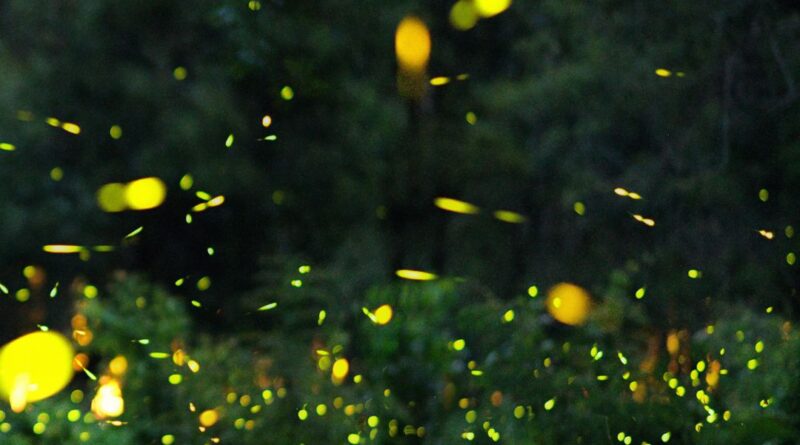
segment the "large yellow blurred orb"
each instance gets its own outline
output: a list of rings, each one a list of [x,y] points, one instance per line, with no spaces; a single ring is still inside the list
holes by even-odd
[[[129,208],[133,210],[145,210],[155,208],[162,204],[166,196],[166,186],[161,179],[154,177],[149,177],[136,180],[129,183],[125,189],[125,199]]]
[[[421,73],[425,71],[430,56],[431,48],[431,40],[429,31],[426,25],[417,17],[410,16],[403,19],[399,24],[396,31],[395,40],[395,47],[398,64],[402,70],[412,73]]]
[[[18,412],[23,410],[27,403],[44,399],[55,394],[64,388],[70,381],[73,375],[72,363],[74,355],[74,351],[68,340],[60,334],[53,332],[35,332],[21,337],[5,345],[0,352],[0,395],[9,401],[13,410]]]
[[[559,283],[551,288],[548,292],[548,296],[546,302],[546,308],[553,318],[562,323],[569,325],[579,325],[585,322],[588,317],[591,307],[591,299],[587,291],[576,285],[569,283]]]

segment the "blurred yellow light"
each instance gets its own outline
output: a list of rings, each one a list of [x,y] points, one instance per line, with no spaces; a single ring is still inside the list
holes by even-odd
[[[0,395],[10,401],[14,412],[21,412],[28,403],[44,399],[58,392],[68,384],[73,375],[72,362],[74,355],[72,347],[66,338],[60,334],[52,332],[35,332],[18,338],[4,346],[0,352]]]
[[[493,213],[495,218],[501,221],[514,224],[518,224],[522,223],[526,221],[526,217],[518,213],[512,211],[504,210],[498,210]]]
[[[125,199],[126,188],[124,184],[120,183],[110,183],[101,187],[98,191],[96,195],[99,207],[106,212],[120,212],[126,209],[126,197]]]
[[[401,69],[410,73],[421,73],[425,71],[430,56],[431,48],[431,42],[429,30],[425,24],[417,17],[410,16],[403,19],[398,25],[395,36],[395,47],[398,64]]]
[[[110,134],[111,138],[116,140],[121,138],[122,136],[122,130],[120,126],[118,125],[114,125],[110,128],[109,132],[109,136]]]
[[[50,172],[50,176],[52,180],[57,182],[62,180],[64,175],[63,170],[59,167],[54,167]]]
[[[475,214],[479,213],[479,208],[472,204],[464,201],[443,197],[439,197],[434,200],[435,206],[443,210],[456,213],[467,214]]]
[[[145,210],[155,208],[162,204],[166,196],[166,186],[159,178],[151,177],[136,180],[129,183],[125,188],[125,200],[129,208],[133,210]]]
[[[587,291],[576,285],[568,283],[560,283],[549,289],[546,305],[548,311],[557,321],[570,325],[579,325],[585,322],[588,317],[591,306],[591,300]]]
[[[291,86],[285,86],[281,89],[280,93],[282,98],[287,101],[292,100],[294,96],[294,92]]]
[[[332,378],[336,381],[340,382],[344,380],[349,372],[349,364],[348,360],[344,358],[340,358],[335,361],[332,368]]]
[[[61,126],[62,129],[69,133],[77,135],[80,134],[81,131],[80,127],[76,124],[67,122],[64,122]]]
[[[110,378],[107,382],[101,385],[92,401],[91,406],[92,411],[97,418],[101,419],[119,417],[124,411],[124,401],[122,397],[121,389],[118,381]]]
[[[174,69],[173,74],[174,78],[179,81],[185,80],[188,74],[187,69],[181,66],[179,66]]]
[[[473,28],[476,24],[479,18],[473,2],[469,0],[459,0],[451,8],[449,17],[451,25],[458,30],[464,31]]]
[[[474,0],[474,6],[477,13],[482,17],[491,17],[501,13],[510,7],[512,0]]]
[[[396,271],[396,275],[401,278],[411,280],[424,281],[428,281],[436,279],[437,275],[428,272],[416,270],[406,269],[401,269]]]
[[[391,320],[393,316],[393,310],[391,306],[387,304],[383,304],[374,311],[375,323],[380,325],[384,325],[388,324]]]
[[[0,150],[9,151],[13,151],[17,148],[12,144],[4,142],[0,142]]]
[[[655,74],[660,77],[668,77],[672,75],[672,73],[670,70],[663,68],[659,68],[655,70]]]
[[[210,409],[202,412],[199,416],[199,422],[202,426],[207,427],[211,427],[217,423],[219,419],[219,413],[214,409]]]
[[[127,359],[121,355],[117,355],[109,364],[109,370],[113,375],[118,376],[122,376],[127,371],[128,365]]]
[[[267,115],[264,115],[262,118],[261,123],[264,128],[268,128],[272,123],[272,119],[271,116]]]
[[[47,245],[43,246],[43,251],[48,253],[65,254],[79,253],[82,249],[82,246],[74,245],[62,245]]]

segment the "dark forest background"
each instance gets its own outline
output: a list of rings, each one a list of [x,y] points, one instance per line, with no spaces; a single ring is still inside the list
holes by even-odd
[[[159,443],[170,433],[181,443],[204,443],[217,436],[225,443],[459,443],[628,443],[663,442],[686,443],[796,443],[800,437],[798,309],[795,228],[800,226],[800,4],[784,0],[632,1],[515,0],[509,9],[462,32],[449,23],[453,1],[143,1],[7,0],[0,2],[0,140],[17,148],[0,151],[0,280],[10,292],[0,295],[0,338],[4,343],[41,325],[69,334],[73,314],[86,314],[95,341],[77,347],[91,357],[89,369],[101,375],[115,354],[128,357],[125,424],[69,422],[70,390],[6,419],[5,443],[80,443],[88,430],[94,443]],[[427,87],[417,100],[399,93],[393,34],[401,18],[418,15],[431,30],[432,50],[426,76],[449,76],[450,84]],[[97,205],[96,192],[103,184],[160,177],[169,187],[165,203],[152,211],[105,213]],[[549,318],[543,304],[547,289],[559,282],[574,282],[589,290],[595,306],[586,326],[564,326]],[[139,337],[165,349],[183,348],[203,366],[196,375],[175,364],[152,361]],[[363,375],[363,383],[332,384],[316,350],[324,349],[350,360],[351,375]],[[113,245],[115,250],[74,256],[44,253],[47,244]],[[198,433],[196,415],[185,408],[190,401],[222,412],[219,425]],[[452,197],[481,207],[477,216],[446,212],[432,205],[436,197]],[[392,304],[395,316],[388,326],[375,326],[361,309]],[[716,360],[728,371],[716,386],[690,373]],[[224,206],[192,213],[198,190],[225,197]],[[437,273],[440,279],[419,284],[397,278],[398,268]],[[46,124],[48,116],[80,125],[79,136]],[[491,217],[496,209],[517,212],[525,221],[513,224]],[[97,384],[79,373],[71,385],[90,394]],[[52,417],[43,435],[30,431],[43,411]],[[188,376],[180,386],[166,383],[176,368]],[[639,201],[616,195],[617,186],[641,194]],[[680,338],[680,352],[667,351],[669,337]],[[178,186],[187,173],[194,179],[190,191]],[[100,289],[97,298],[85,298],[89,283]],[[654,219],[655,227],[640,223],[632,214]],[[203,276],[211,280],[207,291],[195,286]],[[454,339],[466,339],[465,350],[454,350]],[[145,309],[133,303],[139,295],[149,299]],[[602,360],[589,352],[593,346],[606,351]],[[313,411],[319,403],[330,407],[325,416]],[[687,392],[676,396],[674,377]],[[284,395],[267,400],[265,389]],[[256,310],[274,300],[275,310]],[[240,403],[245,393],[257,402]]]

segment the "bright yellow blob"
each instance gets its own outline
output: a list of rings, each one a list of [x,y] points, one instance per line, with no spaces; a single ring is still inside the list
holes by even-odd
[[[43,251],[48,252],[46,253],[65,254],[80,253],[84,247],[76,245],[67,245],[57,244],[55,245],[47,245],[43,246]]]
[[[491,17],[501,13],[510,7],[512,0],[474,0],[474,6],[477,13],[482,17]]]
[[[52,332],[35,332],[21,337],[5,345],[0,352],[0,396],[9,400],[12,408],[16,412],[21,412],[28,403],[44,399],[55,394],[65,387],[71,379],[73,374],[72,363],[74,352],[68,340],[60,334]]]
[[[92,411],[97,418],[102,419],[118,417],[124,413],[124,401],[122,397],[121,387],[117,380],[104,377],[107,381],[101,385],[92,401],[91,406]]]
[[[585,322],[588,317],[591,307],[591,300],[587,291],[576,285],[568,283],[560,283],[549,289],[546,304],[548,312],[557,320],[562,323],[570,325],[579,325]]]
[[[495,218],[499,220],[507,223],[518,224],[526,222],[526,217],[518,213],[512,211],[504,210],[498,210],[493,213]]]
[[[350,368],[348,360],[344,358],[340,358],[335,361],[332,368],[332,377],[334,381],[340,382],[344,380],[349,372],[349,368]]]
[[[383,304],[374,311],[375,323],[381,325],[385,325],[389,323],[393,317],[393,310],[391,306],[387,304]]]
[[[467,214],[475,214],[479,213],[479,208],[471,203],[450,198],[443,197],[439,197],[434,200],[435,206],[443,210],[456,213]]]
[[[451,25],[458,30],[465,31],[473,28],[476,24],[479,18],[478,14],[472,1],[466,0],[459,0],[451,8],[449,17]]]
[[[126,209],[125,192],[125,185],[121,183],[110,183],[101,187],[98,191],[96,196],[99,207],[106,212],[120,212]]]
[[[219,419],[219,413],[214,409],[210,409],[202,412],[199,416],[199,423],[204,427],[211,427],[217,423]]]
[[[401,278],[411,280],[424,281],[428,281],[436,279],[437,275],[428,272],[416,270],[406,269],[401,269],[396,271],[396,275]]]
[[[125,189],[125,200],[129,208],[133,210],[145,210],[155,208],[162,204],[166,196],[166,185],[159,178],[151,177],[136,180],[129,183]]]
[[[411,73],[421,73],[425,71],[429,60],[431,49],[431,40],[429,31],[426,25],[417,17],[410,16],[403,19],[398,26],[395,35],[395,49],[398,64],[401,70]]]
[[[121,376],[126,373],[128,367],[128,363],[126,357],[119,355],[110,361],[109,366],[109,370],[113,375],[117,376]]]

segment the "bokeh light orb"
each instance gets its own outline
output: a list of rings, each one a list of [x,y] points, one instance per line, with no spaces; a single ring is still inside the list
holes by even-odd
[[[47,332],[37,332],[25,335],[5,345],[0,352],[0,395],[10,402],[13,410],[19,412],[29,403],[44,399],[55,394],[64,388],[71,381],[73,374],[72,362],[74,355],[74,351],[70,343],[62,334]]]
[[[559,283],[551,288],[548,292],[546,303],[546,307],[551,316],[559,322],[569,325],[580,325],[584,323],[588,317],[591,309],[591,299],[588,292],[579,286],[569,283]]]
[[[166,196],[166,186],[161,179],[154,177],[149,177],[136,180],[128,183],[125,189],[125,200],[129,208],[133,210],[145,210],[155,208],[162,204]]]

